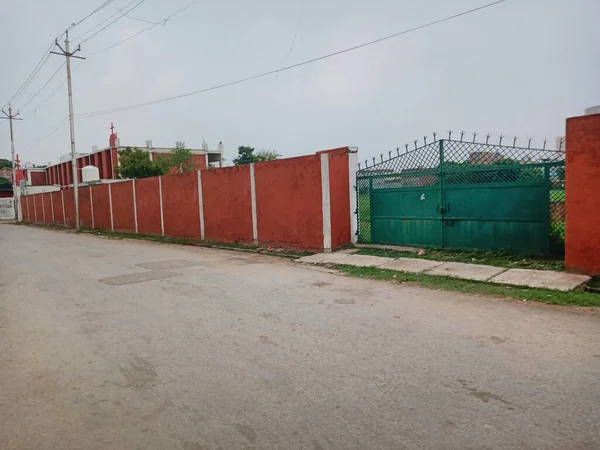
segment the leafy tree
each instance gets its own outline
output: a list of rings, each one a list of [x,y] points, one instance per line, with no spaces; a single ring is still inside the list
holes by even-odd
[[[242,165],[257,162],[272,161],[280,158],[282,156],[274,150],[267,150],[263,149],[255,153],[255,148],[248,146],[239,146],[238,149],[238,157],[232,160],[235,165]]]
[[[233,159],[233,163],[237,166],[241,165],[248,164],[255,162],[254,147],[246,146],[238,146],[238,157]]]
[[[168,167],[166,172],[170,172],[175,167],[179,173],[194,172],[196,169],[193,159],[193,155],[191,150],[185,147],[185,142],[181,141],[178,141],[173,149],[169,154],[162,158]]]
[[[12,162],[9,160],[0,158],[0,169],[7,168],[12,168]]]
[[[8,179],[4,177],[0,177],[0,185],[9,185],[11,184],[9,180],[10,179]]]
[[[262,149],[254,155],[254,162],[258,162],[271,161],[279,159],[282,155],[280,154],[274,150],[268,150]]]
[[[161,161],[151,161],[149,153],[147,151],[136,148],[127,147],[119,152],[120,167],[117,168],[118,175],[122,178],[143,178],[163,175],[167,173],[167,166]]]

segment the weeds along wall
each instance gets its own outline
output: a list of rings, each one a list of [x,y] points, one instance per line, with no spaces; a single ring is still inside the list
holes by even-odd
[[[306,156],[226,168],[202,170],[197,172],[81,186],[79,192],[80,225],[85,228],[196,239],[219,242],[286,246],[314,250],[328,250],[350,243],[354,235],[354,214],[352,210],[354,187],[352,180],[355,170],[356,148],[343,147]],[[23,221],[30,223],[75,226],[74,192],[71,188],[57,192],[22,196]]]

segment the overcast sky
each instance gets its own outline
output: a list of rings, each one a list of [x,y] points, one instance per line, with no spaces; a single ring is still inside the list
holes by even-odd
[[[107,147],[111,120],[116,126],[122,145],[143,146],[148,138],[157,146],[173,146],[176,140],[198,149],[205,138],[212,150],[222,139],[229,162],[240,144],[275,150],[288,157],[346,145],[358,145],[361,161],[438,131],[452,130],[551,139],[564,133],[565,118],[582,114],[585,107],[600,104],[600,0],[509,0],[500,5],[432,27],[296,69],[222,89],[140,109],[76,120],[77,152],[90,152],[93,145]],[[219,0],[202,0],[167,23],[85,61],[74,61],[73,85],[75,115],[149,101],[212,86],[295,63],[413,27],[488,3],[490,0]],[[1,69],[0,103],[4,104],[15,93],[58,33],[99,6],[103,0],[0,0]],[[15,124],[16,149],[22,160],[43,165],[70,151],[68,123],[45,140],[35,143],[68,116],[66,84],[65,68],[20,112],[24,120]],[[150,26],[143,21],[159,22],[193,0],[147,0],[134,11],[82,45],[81,56],[89,55]],[[65,58],[53,55],[13,107],[20,109],[60,66]],[[72,41],[126,5],[131,0],[116,0],[70,32]],[[8,126],[0,123],[0,157],[10,157]]]

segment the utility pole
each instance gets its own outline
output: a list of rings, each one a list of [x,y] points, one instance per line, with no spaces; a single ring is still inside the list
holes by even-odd
[[[0,116],[0,118],[4,119],[9,120],[10,130],[11,149],[12,165],[12,179],[13,191],[15,218],[15,222],[19,222],[18,207],[18,202],[19,198],[17,194],[16,176],[15,153],[14,143],[13,124],[13,120],[22,120],[21,118],[17,118],[19,112],[13,115],[11,106],[9,103],[8,114],[3,110],[2,111],[5,117]]]
[[[66,64],[68,87],[69,113],[70,128],[71,150],[72,172],[74,195],[76,229],[79,230],[80,224],[78,194],[78,182],[77,163],[75,141],[74,116],[73,111],[71,73],[71,69],[70,58],[85,59],[85,58],[78,56],[73,55],[81,50],[79,45],[74,52],[70,52],[70,44],[68,36],[68,30],[65,31],[65,48],[63,49],[58,42],[58,40],[55,41],[55,44],[62,52],[49,52],[66,57]]]

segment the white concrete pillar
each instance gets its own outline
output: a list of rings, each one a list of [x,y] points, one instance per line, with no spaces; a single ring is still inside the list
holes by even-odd
[[[358,147],[350,146],[348,153],[349,175],[349,188],[350,210],[350,219],[351,243],[357,243],[358,239],[357,226],[358,217],[357,212],[357,180],[356,175],[358,168]]]
[[[46,223],[45,212],[44,200],[43,193],[41,193],[41,197],[42,209],[43,222],[44,224]]]
[[[52,191],[50,194],[51,205],[52,219],[52,224],[55,224],[55,216],[54,211],[53,198]]]
[[[91,223],[92,229],[95,229],[95,224],[94,211],[93,200],[92,187],[90,184],[89,189],[90,200],[91,216]]]
[[[331,215],[330,192],[329,161],[329,153],[324,153],[319,156],[321,156],[321,179],[322,201],[322,221],[323,243],[323,250],[326,252],[331,252]]]
[[[64,198],[64,191],[61,187],[61,200],[62,206],[63,220],[65,227],[67,224],[65,211]]]
[[[250,176],[251,198],[252,224],[253,226],[253,240],[255,245],[258,245],[258,235],[257,212],[256,194],[255,177],[255,172],[254,163],[250,163]]]
[[[139,231],[138,230],[138,226],[137,205],[136,193],[135,184],[135,179],[132,180],[133,198],[133,209],[134,217],[135,231],[136,235]]]
[[[112,193],[111,184],[110,183],[108,184],[109,200],[110,219],[111,225],[111,231],[114,231],[114,227],[113,210],[112,197]]]
[[[163,204],[162,193],[162,176],[159,176],[159,200],[160,210],[161,230],[161,235],[163,236],[165,235],[164,222]]]
[[[199,208],[200,233],[201,240],[205,240],[205,225],[204,218],[203,199],[202,180],[201,173],[200,169],[197,173],[198,196]]]

